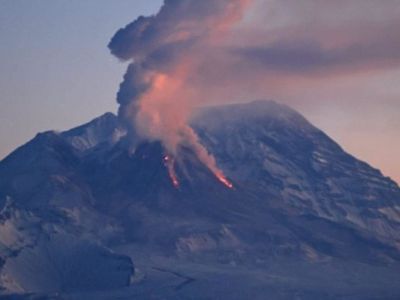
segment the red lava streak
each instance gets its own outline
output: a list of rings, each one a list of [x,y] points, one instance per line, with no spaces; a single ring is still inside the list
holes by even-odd
[[[165,155],[163,158],[164,164],[166,167],[168,171],[169,176],[173,185],[175,188],[179,188],[180,183],[176,174],[174,166],[175,162],[175,159],[168,155]],[[223,184],[228,188],[233,190],[233,185],[224,175],[220,170],[215,170],[215,168],[211,169],[211,170],[219,181]]]
[[[234,188],[233,187],[233,184],[222,174],[217,173],[215,174],[217,178],[217,179],[227,187],[230,189]]]
[[[179,181],[176,174],[174,167],[174,159],[167,155],[163,157],[164,163],[167,168],[169,175],[169,176],[174,187],[177,188],[179,187]]]

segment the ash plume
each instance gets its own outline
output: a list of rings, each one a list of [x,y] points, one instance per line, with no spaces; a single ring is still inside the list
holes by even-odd
[[[203,163],[219,178],[223,178],[222,172],[217,168],[215,160],[200,143],[198,137],[188,124],[191,111],[201,96],[196,91],[196,77],[203,64],[207,59],[207,53],[214,51],[215,46],[223,36],[235,23],[239,21],[250,0],[165,0],[163,6],[156,15],[147,17],[140,17],[115,34],[108,46],[114,56],[123,61],[131,61],[117,95],[117,100],[120,105],[119,110],[119,116],[130,125],[135,134],[144,139],[161,141],[170,154],[176,155],[179,145],[185,145],[191,147]]]

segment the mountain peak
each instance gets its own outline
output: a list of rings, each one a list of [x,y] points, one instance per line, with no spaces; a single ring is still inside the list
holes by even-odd
[[[277,122],[283,126],[304,127],[316,129],[300,114],[288,106],[283,104],[278,103],[272,100],[257,100],[250,102],[206,107],[201,109],[194,115],[193,124],[195,127],[196,125],[217,127],[226,124],[229,126],[233,123],[241,123],[239,124],[259,122],[263,120],[267,120],[270,122]]]
[[[126,134],[126,130],[121,125],[117,116],[110,112],[107,112],[101,116],[96,118],[89,122],[85,124],[67,131],[61,133],[63,137],[67,139],[71,144],[72,146],[80,151],[85,151],[93,148],[102,143],[108,143],[113,144],[119,141],[119,139]]]

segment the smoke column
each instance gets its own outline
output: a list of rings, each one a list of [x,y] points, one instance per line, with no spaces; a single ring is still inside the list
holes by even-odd
[[[156,15],[147,17],[140,17],[115,34],[108,46],[114,56],[123,61],[131,61],[117,95],[117,100],[120,105],[119,110],[119,115],[126,123],[130,124],[136,135],[144,139],[161,141],[169,153],[175,156],[180,145],[186,145],[193,149],[202,163],[208,166],[221,182],[231,188],[231,185],[218,168],[214,159],[200,143],[196,134],[188,124],[188,118],[199,96],[193,83],[203,64],[207,59],[207,54],[213,51],[219,40],[241,17],[250,0],[165,0],[163,6]]]

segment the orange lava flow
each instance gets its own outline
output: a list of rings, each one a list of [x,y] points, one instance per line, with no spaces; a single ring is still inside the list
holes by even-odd
[[[172,183],[175,188],[179,188],[179,181],[176,174],[174,167],[174,159],[167,155],[163,158],[165,166],[167,167],[168,173]]]
[[[214,175],[216,175],[217,179],[227,187],[230,189],[234,188],[233,187],[233,184],[222,174],[218,172]]]

